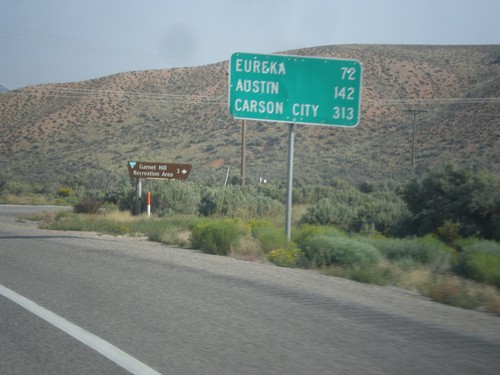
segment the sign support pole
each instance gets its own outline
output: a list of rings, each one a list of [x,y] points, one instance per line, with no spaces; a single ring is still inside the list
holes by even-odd
[[[287,242],[290,242],[291,238],[291,232],[292,210],[292,199],[293,177],[293,165],[294,143],[295,134],[294,129],[294,124],[290,122],[289,126],[288,149],[288,161],[287,184],[286,211],[286,223],[285,227],[286,237]]]
[[[245,186],[245,149],[246,147],[245,142],[246,124],[246,120],[242,120],[242,129],[241,138],[242,136],[241,143],[242,141],[241,150],[241,169],[240,186]]]
[[[136,180],[136,215],[139,216],[141,212],[141,208],[142,190],[142,182],[140,178],[139,178],[137,179]]]

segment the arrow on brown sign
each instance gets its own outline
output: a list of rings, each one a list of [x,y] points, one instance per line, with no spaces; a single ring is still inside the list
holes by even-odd
[[[188,164],[173,164],[169,163],[147,162],[141,162],[129,161],[127,165],[130,177],[133,178],[156,179],[176,179],[180,180],[187,179],[192,168],[192,165]]]

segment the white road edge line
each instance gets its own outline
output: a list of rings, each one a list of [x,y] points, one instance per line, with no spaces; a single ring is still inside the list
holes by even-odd
[[[98,352],[131,373],[138,375],[161,375],[161,374],[118,348],[106,341],[50,311],[44,308],[32,301],[22,296],[0,284],[0,294],[16,303],[32,313],[38,316],[73,337],[92,349]]]

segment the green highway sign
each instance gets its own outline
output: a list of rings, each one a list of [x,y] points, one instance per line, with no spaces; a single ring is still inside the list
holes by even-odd
[[[359,123],[360,117],[362,65],[359,61],[298,56],[235,53],[231,56],[229,84],[229,112],[236,118],[253,120],[353,127]]]

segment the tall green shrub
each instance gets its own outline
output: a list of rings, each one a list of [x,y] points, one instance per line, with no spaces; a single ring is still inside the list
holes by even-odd
[[[249,222],[251,232],[253,237],[257,239],[264,253],[268,253],[273,250],[287,247],[286,239],[284,229],[279,229],[274,226],[271,222],[264,220],[254,220]]]
[[[456,268],[456,272],[477,281],[482,282],[500,287],[500,244],[493,241],[479,240],[478,239],[466,241],[459,254],[458,261]]]
[[[432,171],[422,179],[413,179],[405,185],[401,192],[402,197],[413,215],[412,223],[407,228],[407,232],[421,235],[434,232],[447,223],[460,223],[459,234],[464,237],[478,234],[488,239],[500,239],[500,180],[500,176],[484,170],[476,172],[471,168],[458,168],[451,165],[446,165],[441,168]]]
[[[199,249],[208,254],[224,255],[228,255],[232,249],[237,248],[245,231],[244,227],[240,225],[237,221],[228,219],[217,221],[208,221],[196,224],[193,228],[191,236],[191,243],[193,248]]]

